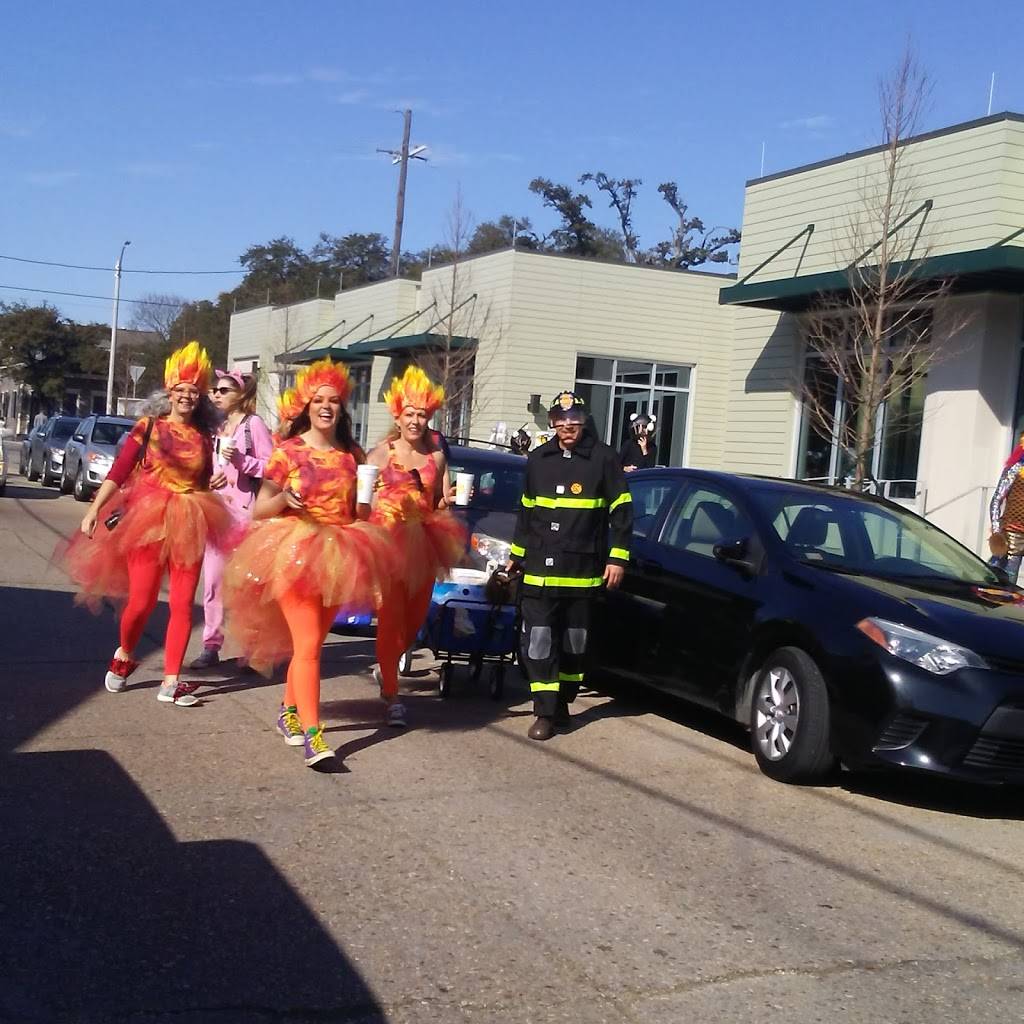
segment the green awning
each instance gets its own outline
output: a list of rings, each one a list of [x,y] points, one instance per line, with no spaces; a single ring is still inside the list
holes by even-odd
[[[454,335],[450,340],[446,335],[433,333],[421,333],[419,334],[386,338],[355,343],[347,349],[350,354],[363,356],[399,354],[419,350],[435,350],[447,347],[458,350],[476,345],[476,339]]]
[[[976,250],[951,253],[893,265],[893,276],[908,273],[922,282],[948,278],[952,292],[961,293],[1000,292],[1017,294],[1024,293],[1024,247],[1005,245]],[[838,296],[851,290],[849,271],[844,270],[833,271],[754,283],[739,283],[719,290],[719,303],[725,305],[738,305],[784,311],[797,312],[808,309],[821,296]]]
[[[349,348],[338,346],[328,346],[314,349],[299,350],[277,354],[274,359],[278,363],[290,365],[307,365],[322,358],[329,357],[336,362],[369,362],[372,357],[369,353],[355,353]]]

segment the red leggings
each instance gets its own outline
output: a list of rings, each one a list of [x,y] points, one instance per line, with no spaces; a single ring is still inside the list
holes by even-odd
[[[120,646],[126,653],[133,653],[140,639],[146,623],[157,603],[164,567],[160,562],[160,542],[135,549],[128,555],[129,591],[128,600],[120,619]],[[164,676],[177,676],[180,672],[191,630],[193,602],[201,570],[201,561],[192,566],[169,565],[169,600],[170,616],[165,637]]]
[[[401,586],[396,587],[396,593],[379,609],[377,627],[376,648],[382,683],[382,693],[386,700],[394,699],[398,690],[398,666],[400,657],[412,644],[427,615],[433,590],[433,582],[418,592],[410,594]]]
[[[278,603],[292,638],[293,653],[287,672],[284,702],[285,706],[295,706],[304,730],[319,726],[320,676],[320,662],[323,643],[337,614],[338,607],[324,607],[319,599],[302,596],[292,590],[281,597]]]

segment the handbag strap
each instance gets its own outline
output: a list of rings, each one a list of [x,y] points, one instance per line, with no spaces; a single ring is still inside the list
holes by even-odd
[[[137,464],[143,464],[148,453],[148,448],[154,425],[155,417],[149,417],[143,440],[137,458]]]

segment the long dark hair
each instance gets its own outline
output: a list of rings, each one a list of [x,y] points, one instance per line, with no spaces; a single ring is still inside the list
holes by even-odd
[[[358,465],[366,461],[366,454],[354,437],[352,419],[346,406],[341,404],[335,430],[335,439],[338,445],[345,451],[353,455]],[[300,414],[288,424],[282,434],[285,439],[296,437],[312,428],[308,402]]]

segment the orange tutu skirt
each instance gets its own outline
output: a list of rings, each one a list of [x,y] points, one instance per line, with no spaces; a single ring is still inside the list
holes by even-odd
[[[440,510],[421,518],[415,517],[397,522],[389,527],[401,562],[402,581],[408,593],[416,593],[439,579],[443,579],[447,572],[461,561],[465,553],[468,534],[463,523],[448,511]]]
[[[107,505],[92,538],[80,533],[58,546],[54,557],[80,589],[75,603],[85,604],[95,611],[103,598],[124,599],[129,594],[128,557],[131,552],[145,546],[158,546],[160,565],[173,564],[189,567],[201,562],[207,542],[219,548],[229,545],[237,528],[223,502],[211,492],[174,492],[158,487],[140,485],[129,490],[125,498],[123,516],[114,529],[106,529],[103,519],[118,507],[114,501]]]
[[[387,585],[401,573],[397,550],[388,531],[377,525],[360,521],[342,526],[325,525],[300,516],[285,516],[253,523],[227,563],[224,575],[224,595],[228,634],[241,648],[246,659],[257,671],[265,671],[292,655],[292,640],[277,601],[289,591],[319,601],[325,607],[337,606],[349,614],[372,613],[380,604]]]

